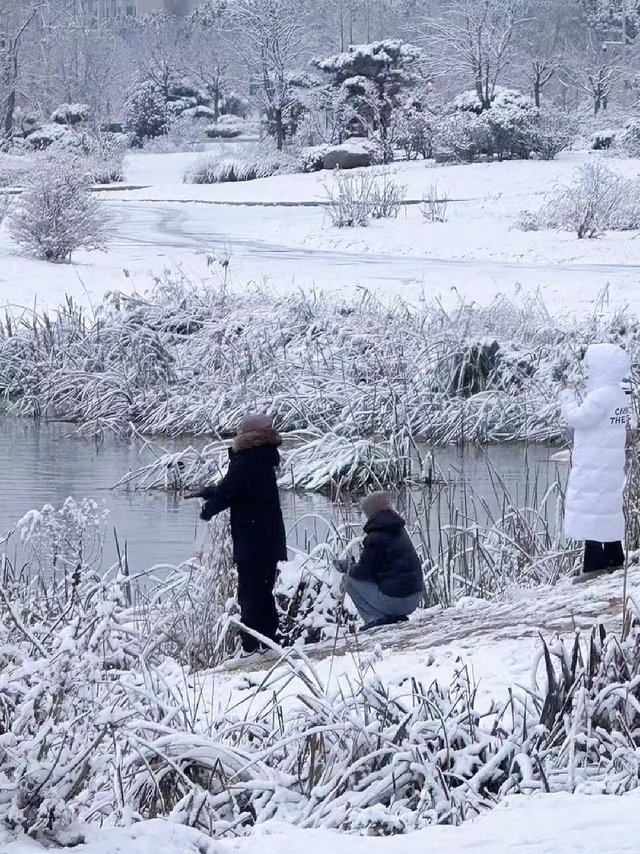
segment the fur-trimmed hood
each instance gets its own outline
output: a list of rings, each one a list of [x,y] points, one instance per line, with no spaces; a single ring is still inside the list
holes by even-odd
[[[282,445],[282,437],[274,428],[267,428],[265,429],[255,430],[239,433],[233,440],[232,449],[235,454],[244,451],[255,448],[264,447],[271,447],[277,449]]]

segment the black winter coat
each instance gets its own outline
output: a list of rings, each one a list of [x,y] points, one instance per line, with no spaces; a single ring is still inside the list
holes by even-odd
[[[200,517],[207,521],[226,509],[230,509],[231,528],[234,551],[234,559],[237,564],[261,565],[287,560],[286,535],[281,509],[275,471],[281,462],[277,448],[271,445],[261,445],[236,451],[229,450],[230,462],[226,476],[215,486],[203,490],[197,495],[206,500]]]
[[[382,593],[393,598],[400,598],[422,592],[424,585],[421,562],[406,529],[404,520],[393,510],[387,510],[366,522],[362,554],[359,561],[350,569],[350,576],[355,579],[371,581],[377,584]]]

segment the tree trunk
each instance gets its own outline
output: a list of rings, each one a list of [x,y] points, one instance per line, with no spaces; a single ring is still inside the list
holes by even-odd
[[[541,104],[541,78],[540,74],[536,74],[534,85],[534,100],[535,106],[539,108]]]
[[[274,118],[276,134],[277,151],[283,151],[285,135],[284,132],[283,113],[282,109],[274,109]]]
[[[594,92],[594,116],[598,115],[601,109],[602,105],[602,100],[600,92]]]
[[[2,119],[2,128],[3,134],[6,139],[10,138],[13,132],[14,123],[14,119],[17,97],[18,59],[15,52],[11,52],[7,58],[6,66],[0,77],[6,93],[4,100]]]

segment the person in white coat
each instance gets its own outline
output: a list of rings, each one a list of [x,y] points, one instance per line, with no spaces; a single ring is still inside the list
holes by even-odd
[[[565,502],[564,530],[567,538],[586,542],[583,570],[577,580],[585,580],[620,568],[624,563],[625,521],[623,507],[623,494],[625,482],[625,452],[627,429],[630,419],[630,402],[621,384],[631,369],[629,356],[620,346],[605,343],[589,345],[584,360],[587,376],[585,398],[580,404],[572,391],[562,391],[560,403],[563,419],[574,431],[572,462]]]

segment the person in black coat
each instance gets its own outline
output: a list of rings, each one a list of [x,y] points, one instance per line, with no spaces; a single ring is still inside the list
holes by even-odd
[[[205,499],[200,518],[206,521],[229,508],[234,558],[238,572],[238,599],[243,624],[275,642],[280,626],[273,592],[276,579],[278,562],[287,560],[286,534],[280,504],[276,475],[280,462],[279,447],[283,440],[273,427],[273,418],[265,415],[254,415],[244,419],[233,442],[227,474],[218,484],[195,493],[190,496]],[[251,635],[242,633],[242,643],[245,656],[264,651],[264,647]]]
[[[366,497],[361,504],[367,519],[364,529],[365,535],[361,556],[358,562],[341,561],[336,564],[337,568],[345,574],[345,590],[352,600],[365,624],[364,629],[404,621],[419,606],[424,590],[422,564],[406,529],[404,520],[393,508],[388,493],[376,492]]]

